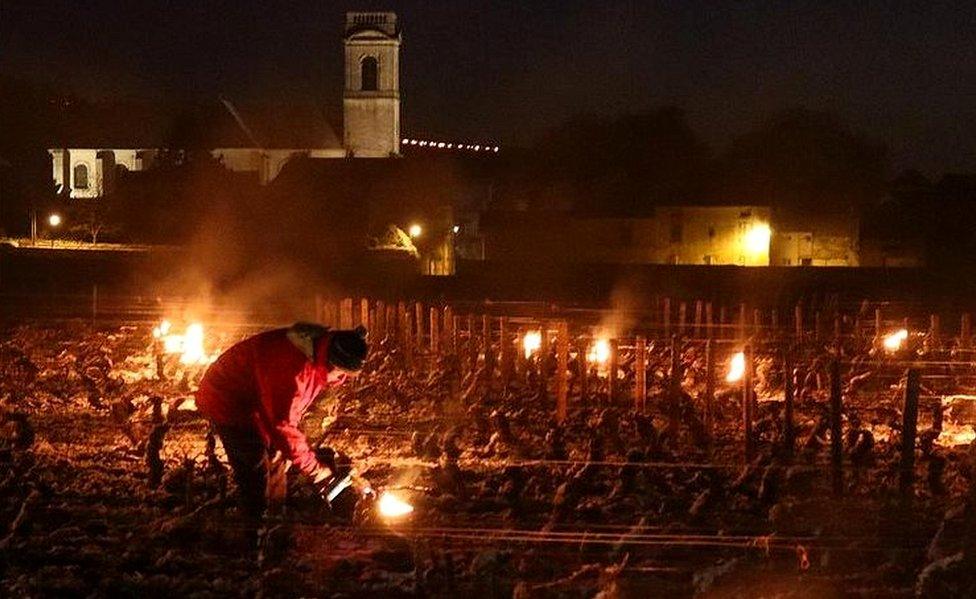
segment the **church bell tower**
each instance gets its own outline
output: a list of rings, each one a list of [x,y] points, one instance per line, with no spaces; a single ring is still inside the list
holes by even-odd
[[[399,154],[400,132],[399,60],[400,33],[395,12],[348,12],[346,16],[344,36],[345,64],[345,83],[343,97],[343,114],[344,146],[348,154],[355,157],[386,157]]]

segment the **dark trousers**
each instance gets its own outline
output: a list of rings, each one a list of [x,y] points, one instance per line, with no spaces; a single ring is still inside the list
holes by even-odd
[[[249,520],[260,521],[269,506],[269,498],[274,507],[280,507],[286,495],[286,470],[284,460],[274,458],[271,448],[264,442],[260,433],[252,428],[214,425],[215,432],[220,439],[228,458],[238,490],[240,505],[243,513]]]

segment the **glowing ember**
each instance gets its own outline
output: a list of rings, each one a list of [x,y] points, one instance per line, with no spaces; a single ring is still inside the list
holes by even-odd
[[[398,518],[410,514],[414,510],[413,506],[405,502],[389,492],[384,492],[381,496],[378,502],[379,511],[382,516],[389,518]]]
[[[726,376],[726,382],[733,383],[742,379],[745,372],[745,357],[744,352],[738,352],[733,355],[730,361],[729,370]]]
[[[611,351],[609,341],[605,339],[597,339],[589,349],[586,357],[587,361],[599,364],[604,364],[609,360]]]
[[[524,354],[526,359],[530,358],[534,353],[540,349],[542,337],[540,331],[530,331],[525,333],[523,340],[523,346]]]
[[[153,337],[161,341],[164,353],[171,354],[180,354],[180,362],[187,365],[196,364],[209,364],[216,359],[218,353],[208,354],[205,350],[204,344],[205,338],[203,325],[199,323],[193,323],[187,326],[183,334],[171,333],[173,323],[164,319],[158,326],[153,329]]]
[[[905,329],[901,329],[887,335],[883,339],[883,346],[887,352],[894,352],[900,349],[908,336],[908,331]]]

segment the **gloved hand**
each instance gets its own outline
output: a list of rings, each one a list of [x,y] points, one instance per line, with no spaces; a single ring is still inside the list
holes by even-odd
[[[320,494],[331,509],[337,498],[353,486],[353,478],[350,472],[346,472],[348,473],[332,476],[323,481],[319,487]]]
[[[313,484],[335,518],[344,519],[350,519],[360,498],[359,487],[369,487],[368,483],[360,479],[353,468],[349,459],[327,447],[320,447],[315,450],[320,466],[313,477]]]
[[[320,462],[312,476],[313,485],[317,488],[334,475],[334,469],[328,465],[324,464]]]

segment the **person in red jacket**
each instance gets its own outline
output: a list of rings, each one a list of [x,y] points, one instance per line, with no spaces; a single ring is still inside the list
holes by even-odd
[[[298,425],[306,409],[327,387],[341,384],[360,370],[368,351],[363,328],[354,331],[332,330],[318,325],[300,323],[290,327],[263,332],[239,342],[221,354],[205,373],[196,395],[197,409],[210,420],[224,447],[238,487],[242,509],[246,517],[256,522],[261,519],[267,506],[267,493],[270,459],[278,451],[319,487],[334,475],[328,465],[319,462]]]

